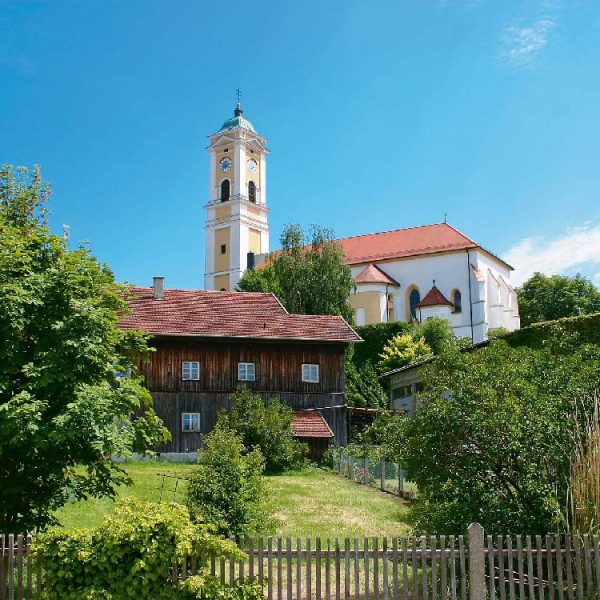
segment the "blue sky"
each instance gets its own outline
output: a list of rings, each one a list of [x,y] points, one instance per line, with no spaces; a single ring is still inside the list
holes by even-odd
[[[73,242],[88,240],[95,254],[111,265],[118,279],[146,285],[159,273],[170,287],[201,287],[203,272],[203,223],[208,184],[207,135],[217,130],[234,108],[236,87],[242,88],[245,114],[269,141],[269,197],[273,248],[286,222],[332,226],[339,237],[442,221],[446,210],[449,222],[485,246],[513,262],[521,279],[533,270],[570,273],[580,271],[600,282],[600,2],[556,0],[445,0],[240,2],[165,0],[12,2],[0,0],[0,162],[42,166],[45,178],[53,182],[52,223],[57,230],[69,223]]]

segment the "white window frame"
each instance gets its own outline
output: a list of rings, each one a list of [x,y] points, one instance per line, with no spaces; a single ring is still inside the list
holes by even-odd
[[[309,363],[302,363],[302,382],[309,383],[319,383],[320,379],[320,372],[319,364]]]
[[[200,365],[199,361],[182,361],[181,370],[181,377],[183,381],[196,381],[200,379]],[[193,373],[195,369],[196,373]]]
[[[197,432],[201,432],[201,418],[200,413],[194,412],[182,412],[181,415],[181,426],[182,432],[190,433]],[[190,428],[186,428],[185,425],[186,417],[189,417],[189,422]],[[197,418],[197,425],[198,426],[194,427],[194,418]]]
[[[256,368],[255,363],[249,362],[238,362],[238,381],[256,381]]]

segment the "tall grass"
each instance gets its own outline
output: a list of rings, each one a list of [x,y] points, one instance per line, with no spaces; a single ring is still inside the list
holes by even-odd
[[[575,416],[576,425],[574,433],[574,447],[571,461],[567,512],[570,532],[579,534],[592,533],[600,533],[600,395],[598,391],[586,408],[582,402],[583,408],[579,408]]]

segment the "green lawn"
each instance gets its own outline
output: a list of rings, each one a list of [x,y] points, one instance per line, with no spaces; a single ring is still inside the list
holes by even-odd
[[[275,506],[275,515],[279,523],[277,534],[287,536],[321,536],[321,538],[406,535],[410,529],[406,522],[409,512],[408,504],[398,498],[342,478],[335,474],[315,469],[306,470],[268,478]],[[161,474],[185,477],[194,466],[190,465],[158,462],[135,462],[124,465],[133,481],[133,486],[119,488],[119,496],[131,496],[150,501],[169,501],[183,502],[185,482],[180,480],[175,491],[176,480],[172,478],[162,478]],[[104,515],[112,511],[113,501],[106,499],[70,503],[57,512],[57,517],[65,527],[90,527],[99,523]]]

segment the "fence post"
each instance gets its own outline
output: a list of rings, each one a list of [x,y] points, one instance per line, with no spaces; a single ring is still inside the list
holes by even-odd
[[[368,454],[365,454],[364,461],[364,474],[363,481],[365,485],[368,485],[368,475],[369,461]]]
[[[385,460],[383,457],[380,461],[380,487],[381,491],[385,491],[385,474],[386,476],[385,469]]]
[[[486,600],[485,577],[485,559],[484,536],[484,528],[478,523],[471,523],[468,528],[468,551],[469,573],[469,580],[470,600]]]
[[[400,465],[400,464],[397,465],[398,469],[398,492],[401,496],[404,490],[404,473]]]

